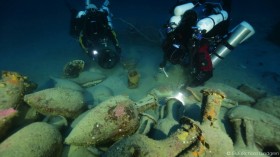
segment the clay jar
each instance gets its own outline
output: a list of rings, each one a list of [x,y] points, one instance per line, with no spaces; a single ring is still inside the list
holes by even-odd
[[[140,78],[140,75],[138,71],[136,70],[131,70],[129,71],[128,72],[128,88],[129,88],[133,89],[138,87],[139,82]]]
[[[165,139],[175,132],[176,132],[177,129],[179,129],[179,120],[182,115],[182,114],[180,111],[182,110],[183,104],[177,100],[173,98],[169,99],[168,99],[165,106],[161,109],[161,111],[160,115],[161,119],[159,119],[156,125],[154,130],[152,132],[153,138],[157,140],[160,140]]]

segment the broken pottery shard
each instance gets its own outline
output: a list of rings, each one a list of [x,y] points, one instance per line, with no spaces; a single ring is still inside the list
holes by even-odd
[[[236,101],[240,104],[244,104],[249,105],[253,104],[256,101],[253,98],[244,93],[237,89],[232,87],[225,84],[219,83],[207,82],[204,86],[200,86],[192,88],[190,87],[188,87],[191,91],[199,97],[201,98],[202,96],[203,95],[199,92],[203,89],[207,88],[214,89],[218,89],[224,92],[226,95],[228,99]]]
[[[0,145],[0,156],[7,157],[14,157],[18,156],[27,157],[57,157],[61,156],[62,146],[62,137],[59,131],[54,127],[46,123],[42,122],[35,122],[21,129],[3,141]]]
[[[81,72],[83,71],[84,67],[85,64],[83,60],[75,60],[71,61],[64,66],[64,76],[68,78],[73,78],[78,77]]]
[[[73,129],[65,140],[66,144],[83,146],[94,145],[102,144],[108,142],[116,141],[125,136],[130,135],[135,132],[139,125],[139,121],[138,112],[134,105],[135,103],[126,96],[115,96],[103,102],[94,108],[89,111]]]
[[[102,82],[106,79],[106,76],[104,74],[97,72],[96,72],[85,71],[80,73],[79,77],[75,78],[68,79],[70,80],[77,83],[78,84],[83,87],[86,88],[97,85],[98,84]]]
[[[51,85],[52,87],[61,88],[66,88],[75,90],[83,92],[81,91],[85,90],[78,84],[68,79],[57,78],[55,77],[50,77],[50,82],[52,83]]]
[[[82,93],[78,91],[64,88],[51,88],[43,90],[33,93],[24,96],[24,101],[39,112],[45,115],[60,115],[69,118],[73,118],[77,117],[80,113],[84,111],[85,107]]]

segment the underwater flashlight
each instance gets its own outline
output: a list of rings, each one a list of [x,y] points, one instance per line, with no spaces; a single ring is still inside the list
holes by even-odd
[[[93,50],[92,53],[95,57],[98,53],[98,51],[97,50]]]
[[[96,59],[98,55],[98,51],[96,50],[92,50],[91,55],[92,53],[92,60],[95,60]]]
[[[185,105],[184,101],[184,97],[186,97],[180,92],[179,92],[173,97],[182,103],[184,105]]]
[[[171,99],[174,99],[182,103],[182,105],[183,105],[187,104],[184,102],[187,102],[187,98],[186,95],[188,94],[185,94],[181,91],[178,92],[172,96],[167,98],[167,101]]]

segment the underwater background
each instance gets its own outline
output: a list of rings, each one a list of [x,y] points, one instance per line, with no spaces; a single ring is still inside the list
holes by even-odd
[[[163,54],[161,47],[163,27],[172,15],[171,10],[176,0],[155,1],[147,0],[136,1],[122,0],[110,0],[110,7],[113,18],[113,26],[119,40],[122,51],[120,63],[111,69],[103,69],[86,55],[80,46],[78,41],[70,36],[70,9],[84,10],[84,0],[46,0],[40,1],[0,0],[0,71],[13,71],[28,77],[30,81],[37,83],[38,87],[33,91],[23,95],[25,88],[20,91],[14,88],[23,81],[21,77],[17,77],[12,73],[3,72],[0,84],[0,129],[0,135],[4,132],[4,136],[0,136],[0,154],[6,152],[10,155],[14,153],[33,152],[44,150],[40,144],[48,144],[49,140],[58,141],[56,145],[47,148],[58,154],[63,147],[64,153],[68,154],[68,147],[75,149],[77,143],[88,146],[99,140],[94,135],[100,134],[100,138],[104,140],[103,134],[109,134],[114,142],[118,140],[115,135],[120,137],[127,136],[120,146],[114,144],[106,156],[123,156],[122,151],[129,154],[131,150],[126,144],[136,143],[143,150],[149,150],[166,155],[171,152],[175,151],[178,145],[192,142],[194,138],[205,148],[211,150],[206,152],[224,156],[226,150],[231,150],[228,155],[232,155],[237,152],[277,152],[279,157],[280,125],[279,117],[280,105],[280,17],[279,11],[280,1],[276,0],[267,1],[255,0],[242,1],[238,0],[232,0],[232,14],[231,29],[243,21],[247,21],[256,31],[253,36],[235,48],[214,70],[213,77],[206,83],[209,87],[213,86],[225,92],[228,97],[214,90],[211,98],[206,101],[202,98],[201,90],[205,87],[187,87],[182,94],[178,87],[184,83],[185,75],[181,66],[168,64],[166,70],[168,77],[159,71],[159,65],[162,60]],[[68,79],[64,78],[64,66],[72,60],[83,60],[85,64],[84,73],[86,77]],[[129,88],[129,70],[128,65],[137,70],[140,79],[136,88]],[[172,146],[156,141],[166,138],[176,141]],[[55,126],[56,120],[60,122],[58,130],[38,121],[46,121]],[[155,110],[140,111],[140,106],[146,103]],[[94,152],[93,148],[77,147],[84,152]],[[8,109],[3,107],[10,102],[17,101],[15,105]],[[76,83],[85,79],[94,79],[84,84]],[[248,85],[248,91],[239,89],[240,85]],[[29,113],[33,113],[34,119],[26,118]],[[99,6],[104,1],[91,1]],[[207,114],[212,118],[209,126],[209,118],[203,119]],[[76,135],[81,135],[81,139],[76,143]],[[239,135],[241,141],[246,136],[243,143],[235,139]],[[200,149],[196,148],[194,152],[199,156]],[[264,144],[260,149],[256,149],[259,143]],[[134,134],[134,132],[147,135],[150,137]],[[178,154],[183,153],[187,149],[181,149]],[[142,152],[135,149],[134,155]],[[214,105],[207,108],[205,104]],[[178,99],[183,96],[184,102]],[[34,147],[28,146],[29,141]],[[50,87],[67,87],[65,88],[52,88]],[[216,111],[203,112],[212,109]],[[11,124],[9,120],[15,120]],[[179,122],[184,128],[180,128]],[[18,130],[19,134],[14,138]],[[161,148],[155,146],[166,146]]]
[[[41,85],[49,79],[49,76],[60,76],[64,65],[69,61],[75,59],[83,59],[87,60],[87,65],[91,62],[83,52],[78,42],[69,35],[69,27],[70,15],[69,6],[73,7],[79,10],[83,10],[83,1],[74,0],[62,1],[57,1],[51,0],[38,2],[34,0],[24,1],[12,0],[14,1],[1,0],[0,11],[1,24],[0,27],[0,69],[4,70],[17,71],[27,76],[34,81]],[[279,85],[280,78],[279,61],[280,54],[279,45],[279,2],[277,0],[269,1],[259,1],[250,0],[246,1],[233,1],[232,10],[232,28],[244,20],[251,24],[257,32],[247,41],[239,46],[232,52],[225,59],[215,70],[212,80],[227,83],[231,85],[236,86],[242,83],[248,83],[254,86],[276,94],[280,92]],[[150,1],[146,0],[138,1],[121,1],[110,1],[111,5],[111,13],[114,15],[113,24],[119,38],[123,57],[132,54],[141,61],[140,63],[143,67],[155,69],[153,72],[157,72],[157,67],[161,60],[162,56],[160,45],[161,38],[158,32],[171,16],[170,9],[177,1]],[[126,20],[154,41],[150,41],[143,37],[130,26],[119,19]]]

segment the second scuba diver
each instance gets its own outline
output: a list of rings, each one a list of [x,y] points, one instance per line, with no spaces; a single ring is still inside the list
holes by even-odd
[[[164,53],[163,60],[160,64],[160,69],[165,73],[165,67],[168,61],[173,64],[179,64],[188,69],[191,76],[191,80],[185,83],[184,86],[197,86],[202,85],[213,76],[213,69],[218,63],[221,60],[235,47],[254,34],[254,29],[246,22],[241,23],[230,32],[228,31],[230,22],[231,4],[231,0],[179,0],[174,8],[174,14],[169,21],[166,28],[166,37],[162,44],[162,48]]]
[[[79,11],[74,10],[72,11],[71,26],[70,34],[74,37],[78,39],[81,46],[85,52],[87,54],[101,66],[102,68],[109,69],[113,68],[120,60],[121,49],[115,33],[112,27],[111,18],[110,12],[108,7],[109,3],[109,0],[105,0],[101,8],[99,9],[93,4],[91,4],[89,0],[86,0],[86,10],[77,12]]]

